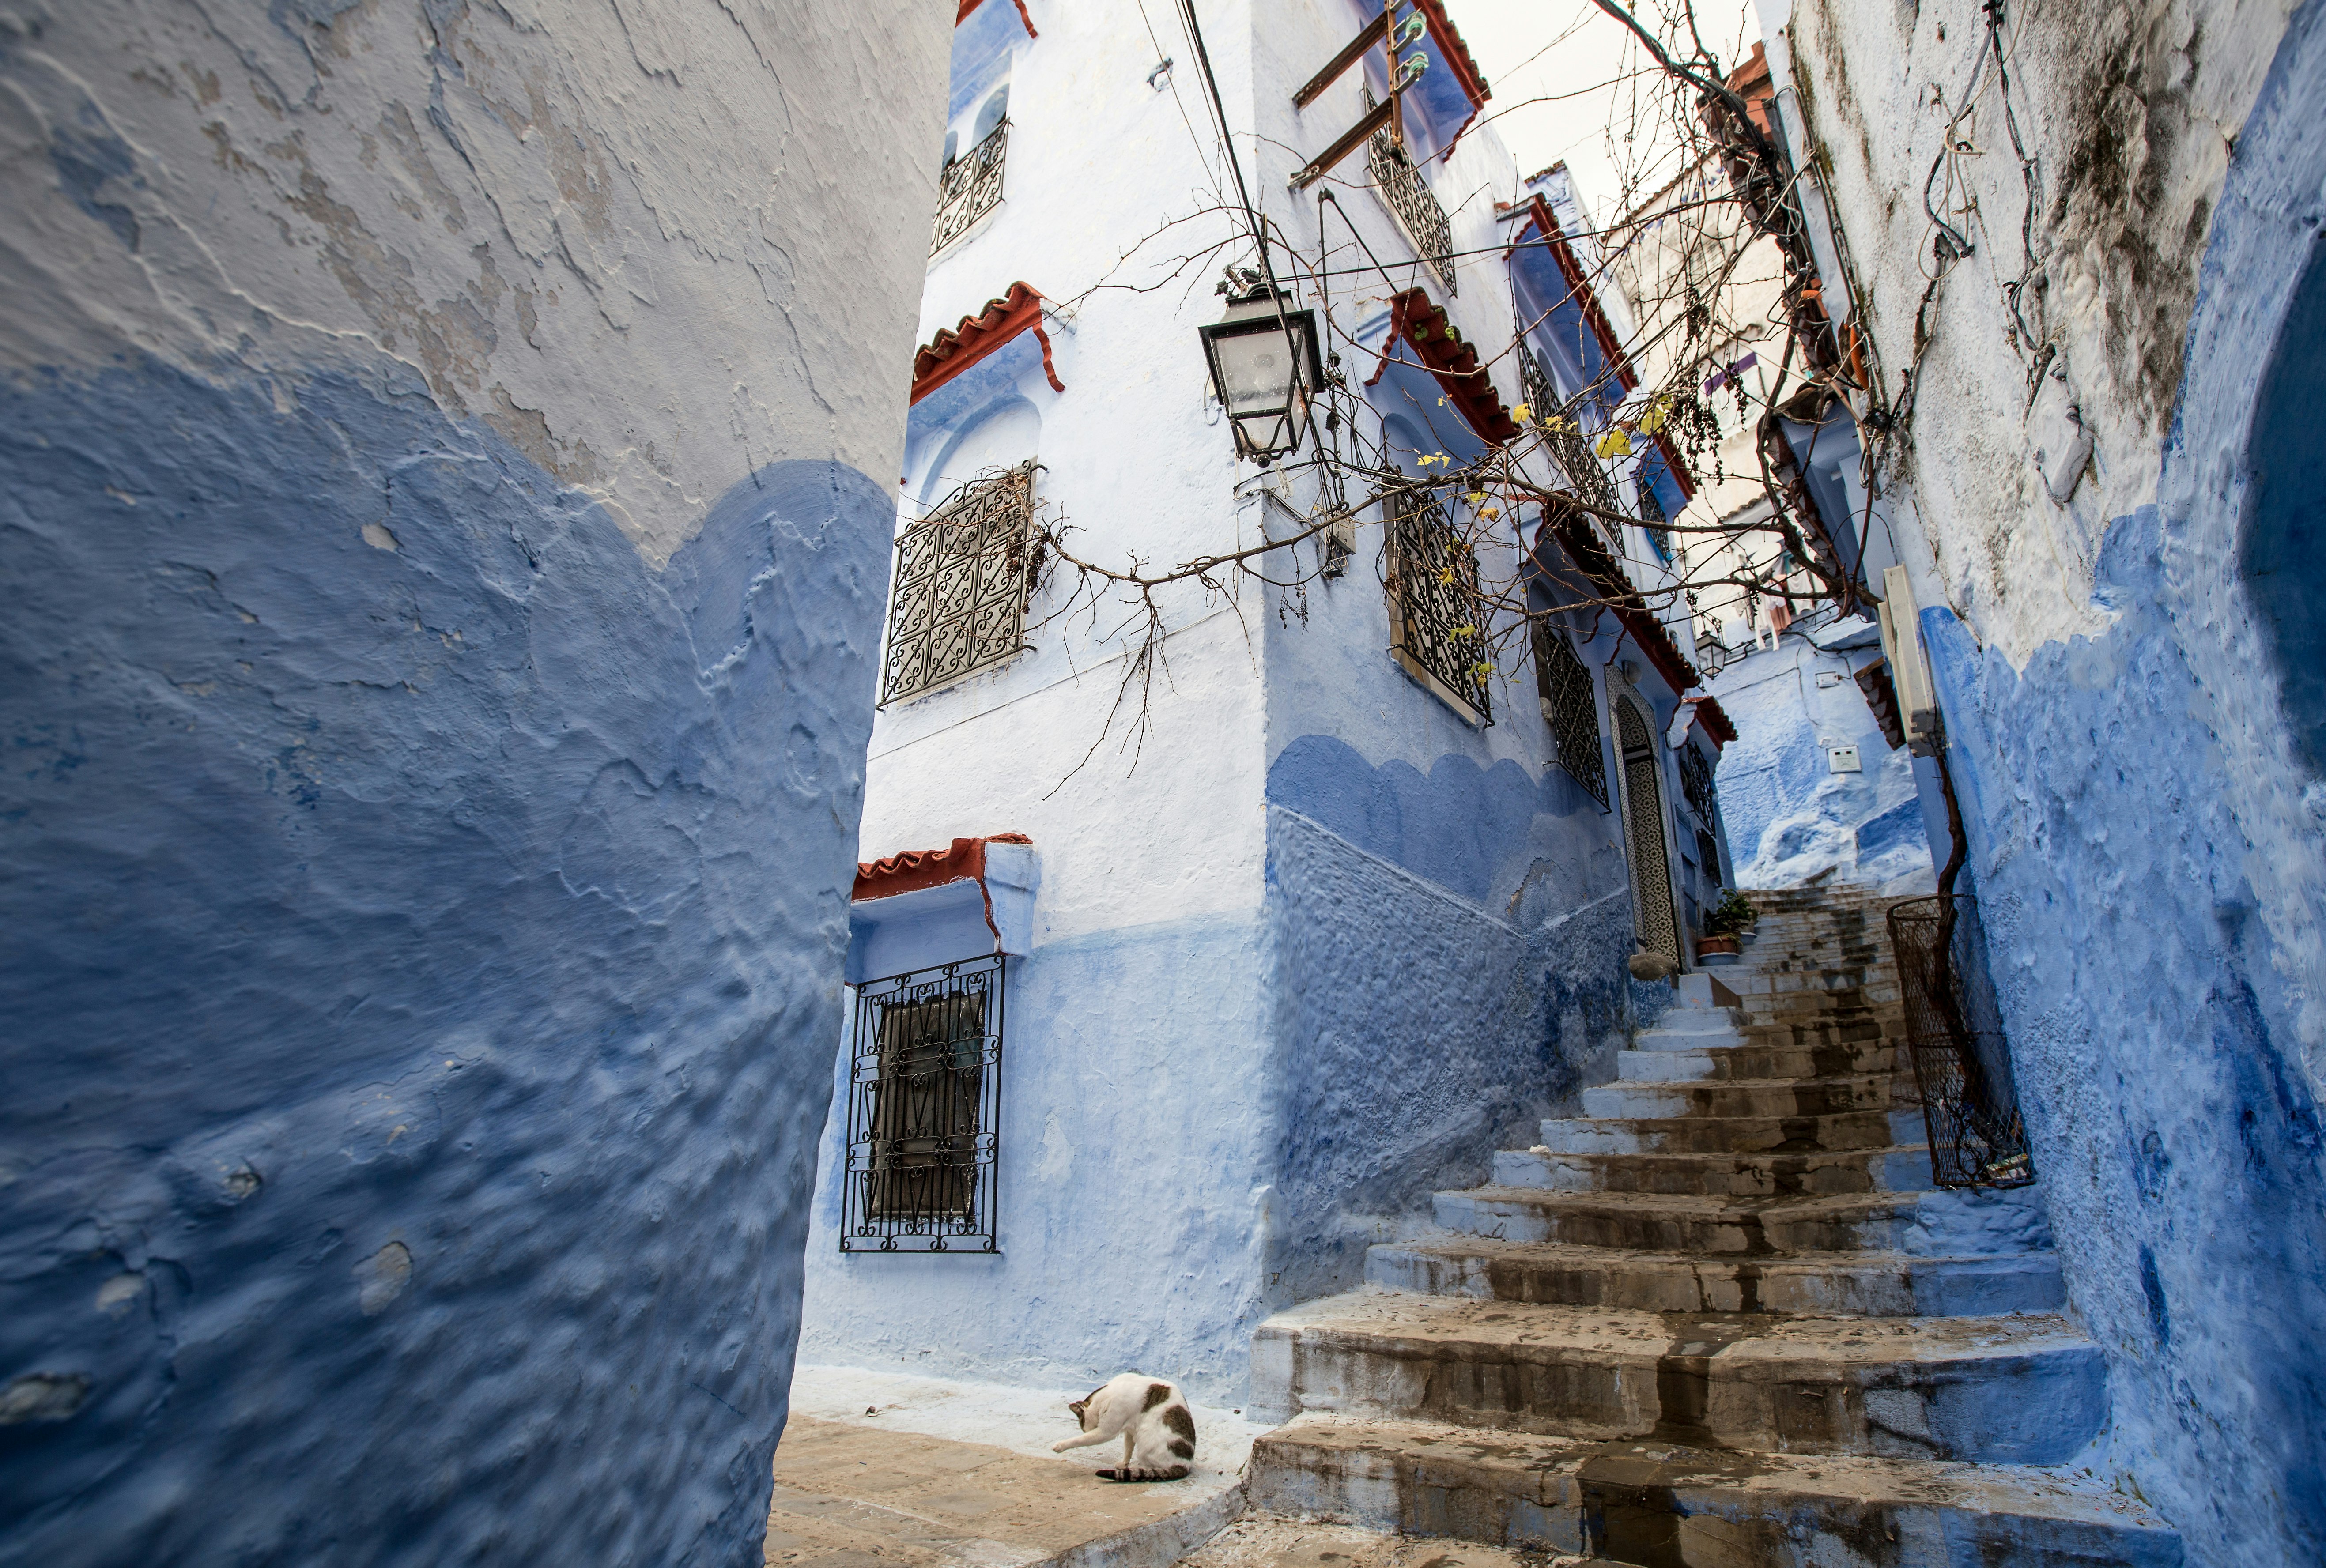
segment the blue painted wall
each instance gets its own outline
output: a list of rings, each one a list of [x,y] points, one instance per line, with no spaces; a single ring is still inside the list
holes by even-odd
[[[1585,1084],[1610,1080],[1627,1028],[1670,988],[1633,988],[1623,962],[1633,949],[1632,901],[1618,821],[1557,766],[1537,703],[1531,652],[1519,651],[1494,686],[1495,726],[1473,728],[1388,655],[1388,601],[1375,573],[1379,530],[1364,527],[1346,576],[1308,591],[1305,618],[1270,621],[1267,644],[1270,740],[1267,890],[1273,1074],[1282,1141],[1267,1289],[1275,1308],[1361,1284],[1365,1246],[1426,1228],[1432,1192],[1484,1182],[1495,1149],[1532,1144],[1534,1120],[1570,1105]],[[1585,657],[1605,659],[1617,636],[1610,624]]]
[[[2017,670],[1941,608],[1923,611],[1922,625],[1953,740],[1949,760],[1965,808],[1994,971],[2073,1306],[2111,1360],[2115,1463],[2131,1470],[2204,1568],[2326,1562],[2326,1134],[2318,1103],[2317,940],[2326,883],[2305,638],[2314,637],[2316,563],[2293,547],[2307,535],[2320,387],[2326,385],[2326,327],[2312,260],[2326,179],[2326,6],[2299,11],[2242,135],[2215,218],[2159,499],[2109,524],[2098,561],[2098,597],[2118,618],[2103,635],[2046,644]],[[2293,678],[2271,668],[2273,642]]]
[[[1260,1007],[1264,933],[1251,915],[1219,914],[1156,922],[1042,942],[1029,957],[1009,960],[999,1130],[998,1256],[840,1254],[847,1060],[836,1030],[819,1046],[835,1088],[808,1251],[807,1313],[800,1358],[1045,1387],[1086,1387],[1133,1367],[1173,1377],[1205,1402],[1241,1405],[1248,1372],[1250,1331],[1261,1314],[1261,1270],[1273,1211],[1266,1179],[1278,1148]]]
[[[406,373],[319,372],[279,387],[140,363],[9,385],[0,406],[0,1011],[9,1021],[0,1121],[0,1493],[8,1498],[0,1562],[756,1563],[788,1375],[815,1141],[824,1111],[891,502],[874,481],[832,461],[776,462],[730,491],[660,574],[595,510],[494,437],[451,422]]]

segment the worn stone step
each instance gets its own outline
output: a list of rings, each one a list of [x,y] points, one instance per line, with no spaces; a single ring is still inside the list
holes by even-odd
[[[1927,1256],[2041,1250],[2052,1243],[2044,1211],[2027,1188],[1999,1191],[1947,1190],[1809,1197],[1731,1198],[1633,1192],[1577,1192],[1492,1185],[1434,1194],[1437,1221],[1447,1230],[1516,1241],[1548,1241],[1607,1248],[1755,1256],[1859,1250],[1903,1252]]]
[[[1584,1112],[1591,1117],[1624,1118],[1821,1117],[1861,1111],[1886,1111],[1893,1100],[1890,1075],[1884,1074],[1825,1079],[1774,1079],[1667,1082],[1617,1081],[1586,1089],[1581,1097]]]
[[[2002,1314],[2056,1312],[2065,1304],[2064,1286],[2056,1254],[2049,1250],[1987,1256],[1928,1257],[1881,1252],[1811,1253],[1765,1257],[1620,1250],[1554,1243],[1523,1243],[1467,1237],[1377,1245],[1367,1251],[1366,1283],[1388,1289],[1548,1304],[1667,1312],[1772,1312],[1884,1317]]]
[[[1553,1118],[1540,1123],[1540,1143],[1558,1153],[1700,1153],[1867,1149],[1920,1141],[1925,1134],[1921,1111],[1915,1108],[1802,1117]]]
[[[1417,1418],[1489,1429],[1595,1438],[1654,1438],[1697,1446],[2014,1463],[2054,1462],[2074,1454],[2100,1432],[2107,1411],[2105,1365],[2097,1348],[2056,1316],[1895,1318],[1651,1313],[1363,1291],[1307,1304],[1265,1320],[1255,1331],[1249,1410],[1269,1419],[1316,1409],[1370,1418]]]
[[[1763,1045],[1735,1044],[1692,1049],[1660,1045],[1618,1052],[1616,1071],[1620,1081],[1639,1083],[1666,1083],[1717,1081],[1826,1078],[1893,1073],[1901,1065],[1896,1046],[1879,1039],[1847,1044]],[[1634,1047],[1647,1044],[1643,1036]]]
[[[2143,1505],[2066,1471],[1856,1457],[1737,1453],[1650,1442],[1593,1442],[1473,1432],[1432,1423],[1354,1420],[1311,1414],[1258,1440],[1247,1485],[1252,1508],[1430,1536],[1450,1537],[1667,1568],[2181,1568],[2182,1540]]]
[[[1528,1150],[1499,1151],[1493,1159],[1491,1180],[1493,1185],[1565,1192],[1640,1192],[1684,1195],[1759,1197],[1917,1192],[1932,1186],[1931,1164],[1927,1146],[1810,1153],[1636,1154],[1562,1154]]]

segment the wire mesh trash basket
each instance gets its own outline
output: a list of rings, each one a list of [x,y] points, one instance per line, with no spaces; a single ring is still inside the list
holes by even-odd
[[[2034,1171],[2017,1101],[2005,1034],[1985,958],[1985,943],[1974,897],[1943,895],[1901,902],[1886,913],[1893,952],[1899,973],[1915,1075],[1923,1103],[1934,1181],[1942,1187],[2016,1187],[2033,1182]]]

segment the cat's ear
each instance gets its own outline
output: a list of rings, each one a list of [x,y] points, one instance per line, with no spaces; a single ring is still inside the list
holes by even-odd
[[[1079,1422],[1083,1420],[1086,1405],[1086,1401],[1075,1401],[1068,1404],[1067,1407]]]

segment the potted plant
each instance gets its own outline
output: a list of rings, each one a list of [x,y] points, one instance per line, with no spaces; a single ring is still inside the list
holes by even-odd
[[[1735,890],[1730,889],[1706,922],[1705,934],[1698,940],[1697,953],[1698,964],[1715,966],[1736,963],[1741,956],[1741,937],[1756,918],[1752,905]]]

